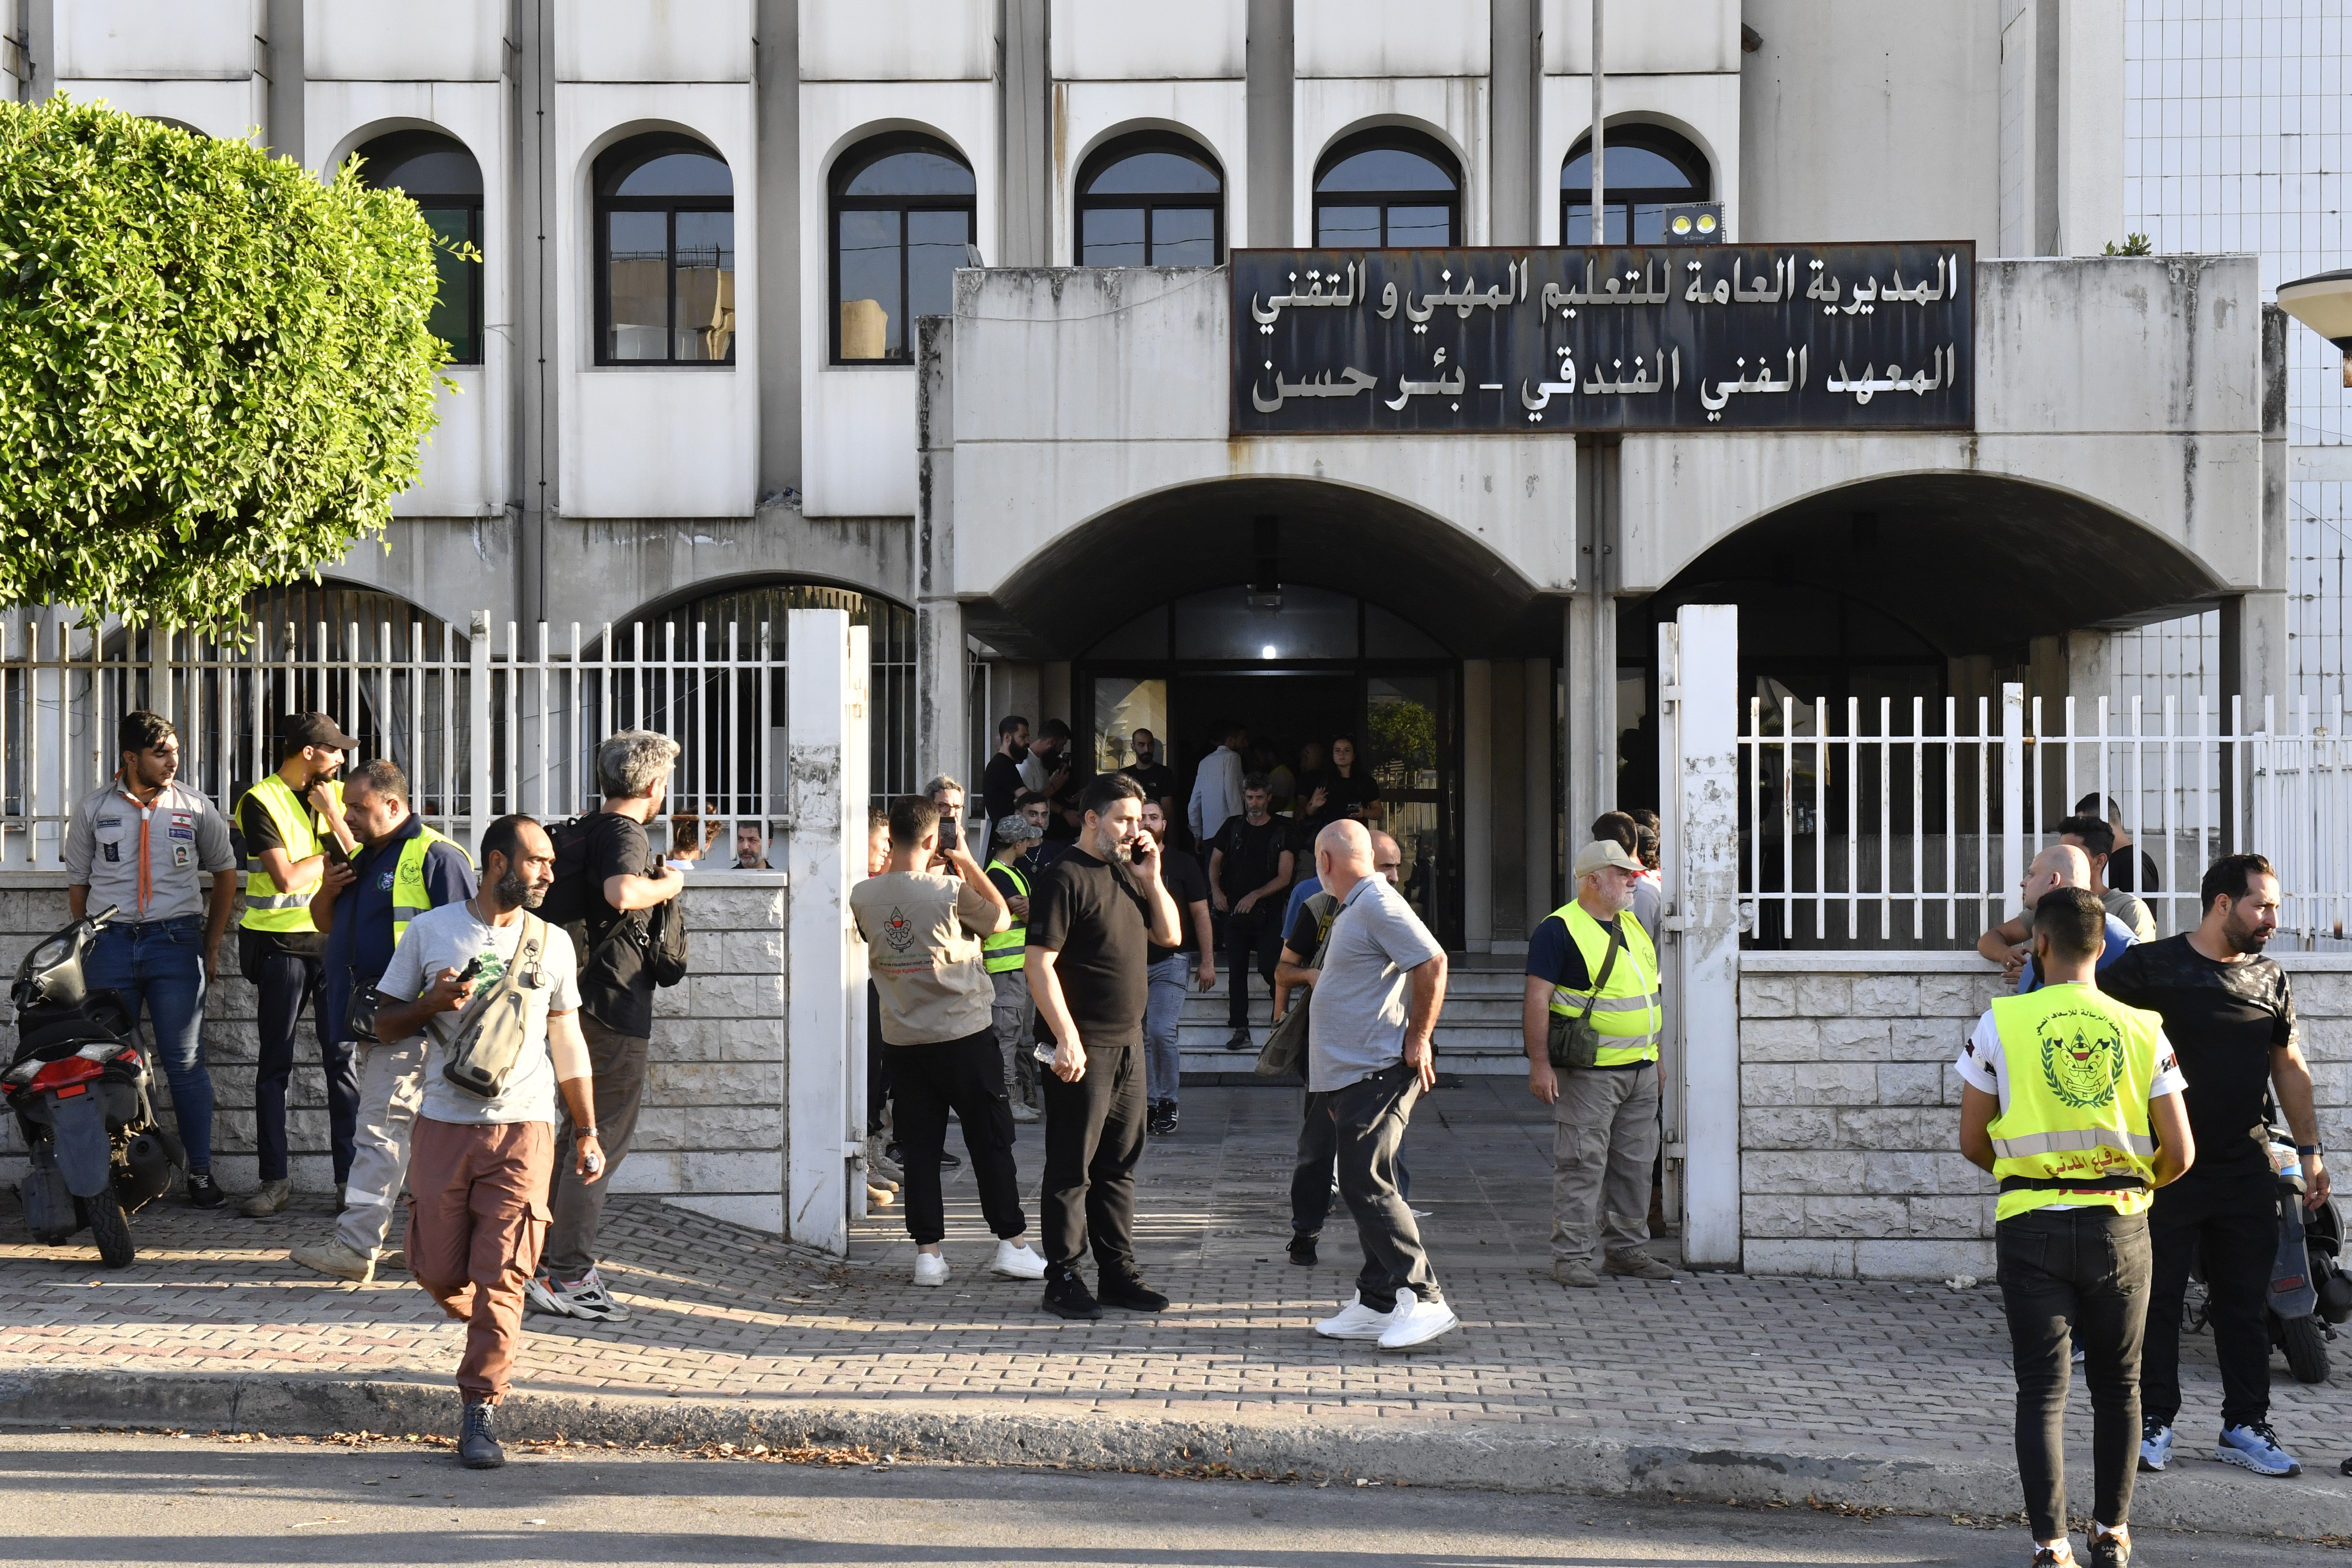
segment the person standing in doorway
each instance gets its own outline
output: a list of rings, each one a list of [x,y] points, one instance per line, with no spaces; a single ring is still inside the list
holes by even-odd
[[[2018,1387],[2014,1440],[2039,1565],[2071,1563],[2064,1483],[2064,1422],[2074,1348],[2080,1346],[2095,1415],[2095,1500],[2091,1533],[2093,1563],[2119,1568],[2129,1561],[2128,1517],[2140,1421],[2140,1371],[2150,1284],[2149,1194],[2183,1175],[2199,1152],[2182,1096],[2186,1083],[2158,1017],[2100,994],[2095,971],[2106,911],[2087,889],[2053,889],[2034,908],[2032,951],[2044,984],[2032,994],[2000,998],[1980,1018],[1955,1066],[1963,1084],[1959,1142],[1962,1155],[1999,1179],[1995,1248]]]
[[[1320,802],[1311,791],[1307,799],[1308,821],[1315,830],[1339,820],[1356,820],[1370,827],[1378,827],[1382,820],[1379,784],[1360,763],[1357,743],[1351,735],[1337,735],[1329,744],[1329,765],[1319,781]]]
[[[353,862],[331,864],[310,908],[313,923],[329,933],[322,965],[320,1012],[327,1033],[354,1056],[360,1089],[354,1147],[341,1214],[327,1239],[290,1249],[292,1262],[330,1277],[364,1283],[373,1279],[390,1235],[409,1164],[414,1120],[424,1094],[425,1037],[364,1038],[350,1026],[354,1005],[374,990],[409,925],[423,912],[472,897],[479,890],[472,864],[461,847],[425,825],[410,811],[406,774],[389,759],[377,758],[356,768],[346,784],[345,819],[364,847]]]
[[[1224,916],[1229,971],[1229,1051],[1255,1049],[1249,1026],[1247,975],[1254,958],[1270,994],[1283,935],[1282,916],[1296,862],[1287,824],[1271,816],[1271,789],[1265,775],[1255,773],[1244,778],[1242,816],[1228,819],[1213,841],[1209,869],[1212,903]]]
[[[941,808],[936,801],[908,796],[890,810],[891,857],[884,872],[855,885],[850,912],[866,944],[881,1003],[883,1038],[893,1056],[892,1077],[905,1178],[905,1224],[916,1248],[911,1279],[917,1286],[944,1287],[950,1273],[940,1248],[946,1226],[941,1186],[941,1155],[950,1112],[961,1125],[987,1225],[999,1240],[990,1268],[1002,1278],[1043,1279],[1045,1261],[1028,1247],[1013,1151],[1015,1134],[1004,1082],[983,941],[1007,929],[1013,918],[1001,892],[961,845],[941,842]]]
[[[1311,851],[1312,818],[1323,800],[1328,798],[1328,752],[1322,742],[1310,740],[1301,744],[1291,815],[1295,822],[1304,830],[1303,840]]]
[[[994,825],[1018,813],[1016,798],[1025,786],[1022,774],[1022,760],[1026,756],[1029,739],[1029,721],[1024,715],[1006,715],[999,720],[997,749],[985,766],[982,778],[982,805],[990,823],[988,842],[994,842]]]
[[[1149,973],[1150,989],[1144,1026],[1147,1069],[1148,1131],[1154,1136],[1171,1136],[1178,1131],[1181,1080],[1180,1024],[1188,979],[1204,994],[1213,989],[1216,974],[1207,878],[1191,856],[1167,854],[1168,818],[1163,801],[1148,795],[1142,808],[1142,828],[1160,847],[1162,879],[1179,909],[1183,939],[1179,947],[1150,946]]]
[[[1356,1224],[1365,1257],[1354,1299],[1315,1329],[1326,1337],[1376,1340],[1382,1349],[1400,1350],[1423,1343],[1454,1328],[1459,1321],[1444,1298],[1397,1175],[1397,1156],[1415,1103],[1436,1086],[1433,1032],[1443,1005],[1448,968],[1444,952],[1392,884],[1375,871],[1370,837],[1360,824],[1347,820],[1327,826],[1315,841],[1318,880],[1336,904],[1307,1019],[1307,1121],[1327,1115],[1332,1121],[1339,1190]]]
[[[1246,726],[1229,722],[1220,729],[1221,744],[1208,754],[1198,766],[1187,807],[1187,820],[1198,855],[1205,861],[1213,842],[1226,822],[1244,810],[1243,785],[1244,774],[1242,754],[1248,743]]]
[[[1013,923],[983,938],[983,963],[992,989],[992,1022],[1003,1061],[1003,1079],[1013,1121],[1026,1124],[1039,1120],[1034,1063],[1029,1048],[1034,1015],[1024,971],[1032,882],[1019,864],[1022,849],[1042,830],[1016,813],[996,822],[996,844],[984,872],[1006,904]]]
[[[218,973],[218,954],[236,898],[236,862],[227,823],[207,797],[175,782],[182,756],[175,729],[155,712],[126,712],[117,728],[119,772],[107,784],[78,802],[68,823],[63,850],[69,917],[80,921],[95,904],[119,912],[96,936],[84,963],[88,988],[114,991],[129,1010],[132,1028],[145,1013],[171,1089],[172,1113],[187,1158],[187,1198],[194,1207],[216,1208],[226,1196],[210,1171],[215,1095],[201,1041],[205,999]],[[199,893],[198,876],[210,877],[209,892]]]
[[[286,1103],[300,1018],[316,1002],[326,938],[310,921],[310,904],[331,859],[350,860],[360,846],[342,818],[341,784],[335,781],[347,752],[358,744],[323,713],[289,714],[279,728],[278,767],[243,795],[236,814],[246,849],[246,907],[239,930],[241,968],[256,984],[259,1040],[256,1084],[256,1127],[260,1182],[242,1211],[256,1218],[281,1213],[290,1200]],[[321,1031],[332,1174],[339,1190],[348,1180],[359,1088],[351,1053]]]
[[[1177,947],[1181,940],[1178,906],[1163,883],[1158,843],[1141,831],[1141,791],[1132,778],[1118,773],[1097,775],[1087,787],[1081,840],[1055,861],[1033,895],[1025,971],[1043,1025],[1054,1040],[1050,1076],[1044,1080],[1046,1118],[1041,1226],[1048,1267],[1043,1309],[1063,1318],[1093,1319],[1108,1304],[1140,1312],[1163,1310],[1170,1300],[1145,1283],[1133,1253],[1134,1174],[1144,1143],[1145,1066],[1140,1058],[1150,946]],[[1090,1247],[1098,1268],[1097,1289],[1090,1292],[1076,1266]]]
[[[1659,1042],[1662,1027],[1657,961],[1650,936],[1630,911],[1643,867],[1617,842],[1603,839],[1586,844],[1573,864],[1578,897],[1541,921],[1529,945],[1522,1026],[1531,1094],[1554,1110],[1553,1278],[1568,1286],[1596,1289],[1601,1281],[1591,1262],[1596,1242],[1602,1247],[1602,1271],[1640,1279],[1672,1280],[1675,1271],[1645,1250],[1653,1169],[1660,1146]],[[1548,1046],[1555,1015],[1574,1023],[1587,1018],[1602,1039],[1591,1067],[1554,1068]]]
[[[1160,757],[1159,741],[1150,730],[1139,727],[1130,736],[1130,745],[1135,760],[1122,770],[1137,780],[1148,803],[1156,803],[1160,806],[1164,821],[1173,821],[1175,811],[1173,773]],[[1163,848],[1166,844],[1164,832],[1160,837]]]
[[[2326,1205],[2333,1185],[2319,1142],[2312,1071],[2303,1054],[2289,977],[2265,950],[2278,925],[2281,892],[2273,866],[2259,854],[2239,854],[2215,860],[2201,881],[2202,921],[2192,931],[2135,947],[2100,973],[2100,987],[2118,1001],[2158,1014],[2189,1085],[2188,1115],[2200,1156],[2189,1177],[2158,1192],[2149,1220],[2153,1273],[2143,1367],[2141,1468],[2159,1472],[2170,1464],[2182,1396],[2179,1371],[2182,1312],[2191,1259],[2200,1263],[2223,1393],[2214,1458],[2269,1476],[2296,1476],[2301,1467],[2270,1426],[2270,1337],[2265,1316],[2269,1282],[2279,1243],[2278,1184],[2263,1142],[2252,1133],[2267,1124],[2266,1100],[2273,1095],[2297,1148],[2311,1209]]]
[[[673,868],[655,868],[644,827],[660,814],[680,748],[667,736],[649,731],[624,731],[607,737],[595,751],[602,808],[559,827],[560,877],[549,901],[581,954],[579,1024],[593,1080],[593,1128],[598,1129],[608,1173],[617,1171],[631,1147],[648,1073],[655,982],[646,962],[646,911],[680,896],[685,877]],[[530,1308],[542,1314],[617,1322],[628,1321],[629,1309],[610,1293],[597,1268],[597,1235],[610,1183],[583,1180],[572,1152],[581,1130],[576,1115],[564,1121],[553,1152],[551,1212],[542,1267],[527,1288]]]

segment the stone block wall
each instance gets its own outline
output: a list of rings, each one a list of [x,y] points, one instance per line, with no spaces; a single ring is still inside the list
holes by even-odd
[[[1748,952],[1741,955],[1740,1022],[1743,1263],[1747,1272],[1855,1278],[1991,1278],[1994,1183],[1957,1152],[1959,1082],[1951,1062],[1999,986],[1999,972],[1973,954],[1912,952]],[[2336,1148],[2352,1140],[2352,954],[2278,953],[2290,973],[2316,1086],[2323,1141]]]
[[[692,972],[682,985],[657,993],[648,1088],[632,1151],[614,1180],[615,1192],[661,1194],[718,1217],[779,1232],[782,1225],[785,877],[781,873],[710,873],[691,876],[686,893]],[[235,929],[224,943],[222,977],[207,996],[203,1040],[215,1090],[215,1169],[232,1194],[248,1192],[258,1180],[254,1104],[257,1050],[255,988],[236,974]],[[324,1083],[313,1021],[307,1016],[299,1028],[289,1100],[289,1175],[299,1192],[332,1191]],[[62,874],[0,873],[0,975],[11,979],[26,951],[68,919]],[[0,1119],[0,1184],[12,1184],[22,1171],[22,1145],[13,1117]],[[154,1093],[168,1119],[169,1084],[158,1066]],[[0,1019],[0,1037],[14,1047],[12,1019]]]

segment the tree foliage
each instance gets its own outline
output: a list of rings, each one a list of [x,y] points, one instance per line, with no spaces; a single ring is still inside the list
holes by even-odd
[[[331,185],[245,142],[212,140],[104,107],[56,99],[36,106],[0,102],[0,604],[54,604],[210,630],[231,626],[248,591],[312,575],[387,522],[391,499],[415,481],[446,349],[426,327],[436,288],[433,236],[412,201],[364,187],[348,167]]]

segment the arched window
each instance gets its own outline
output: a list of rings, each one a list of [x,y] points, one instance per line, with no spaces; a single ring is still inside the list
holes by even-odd
[[[731,173],[727,163],[702,142],[672,132],[632,138],[600,155],[594,168],[598,322],[597,363],[733,363],[735,356],[735,255]]]
[[[1433,139],[1406,131],[1382,128],[1351,136],[1335,146],[1325,157],[1317,175],[1314,198],[1315,244],[1320,248],[1438,247],[1461,245],[1461,176],[1457,161]]]
[[[1118,138],[1097,150],[1082,167],[1076,188],[1076,261],[1086,267],[1169,266],[1214,266],[1223,255],[1223,185],[1220,169],[1207,153],[1195,144],[1171,134],[1149,132]]]
[[[960,154],[934,137],[901,132],[874,138],[845,153],[832,170],[834,363],[912,363],[915,317],[950,314],[952,310],[952,272],[964,265],[975,233],[975,184],[971,170]]]
[[[362,160],[361,179],[372,188],[400,190],[416,203],[440,244],[436,254],[439,288],[428,325],[448,346],[450,363],[475,364],[482,362],[483,276],[481,261],[456,255],[454,247],[471,246],[478,258],[483,244],[483,185],[478,160],[463,144],[446,134],[410,129],[375,138],[359,148],[354,155]]]
[[[1664,241],[1662,210],[1665,205],[1707,201],[1712,191],[1706,159],[1684,138],[1659,127],[1641,123],[1606,129],[1603,152],[1603,197],[1606,243],[1651,245]],[[1590,244],[1591,215],[1590,136],[1577,142],[1562,169],[1560,199],[1561,244]]]

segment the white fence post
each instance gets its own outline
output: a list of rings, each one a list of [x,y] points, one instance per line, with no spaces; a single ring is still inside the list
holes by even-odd
[[[1672,910],[1667,919],[1678,982],[1679,1021],[1667,1024],[1681,1038],[1681,1128],[1684,1154],[1684,1256],[1687,1268],[1738,1268],[1742,1254],[1739,1012],[1739,795],[1738,610],[1732,605],[1687,605],[1660,633],[1662,710],[1672,691],[1672,708],[1660,731],[1670,785],[1660,793],[1675,815],[1661,834]]]
[[[2024,871],[2024,846],[2030,832],[2024,819],[2024,687],[2019,683],[2004,683],[2001,699],[2002,812],[2001,849],[2002,884],[1999,889],[1988,889],[1986,923],[1992,924],[2002,917],[1995,911],[2006,910],[2008,900],[2021,886]],[[2032,835],[2038,838],[2039,824],[2032,826]]]
[[[791,610],[786,637],[789,766],[793,816],[788,865],[783,1186],[785,1235],[793,1240],[842,1256],[847,1252],[849,1161],[863,1154],[862,1091],[864,1050],[862,954],[856,951],[847,902],[848,887],[862,868],[867,726],[864,631],[851,628],[844,610]]]
[[[478,853],[479,837],[491,820],[492,738],[490,693],[491,671],[491,619],[488,610],[474,611],[469,621],[470,691],[467,702],[469,729],[468,809],[467,829],[461,841],[469,853]]]

